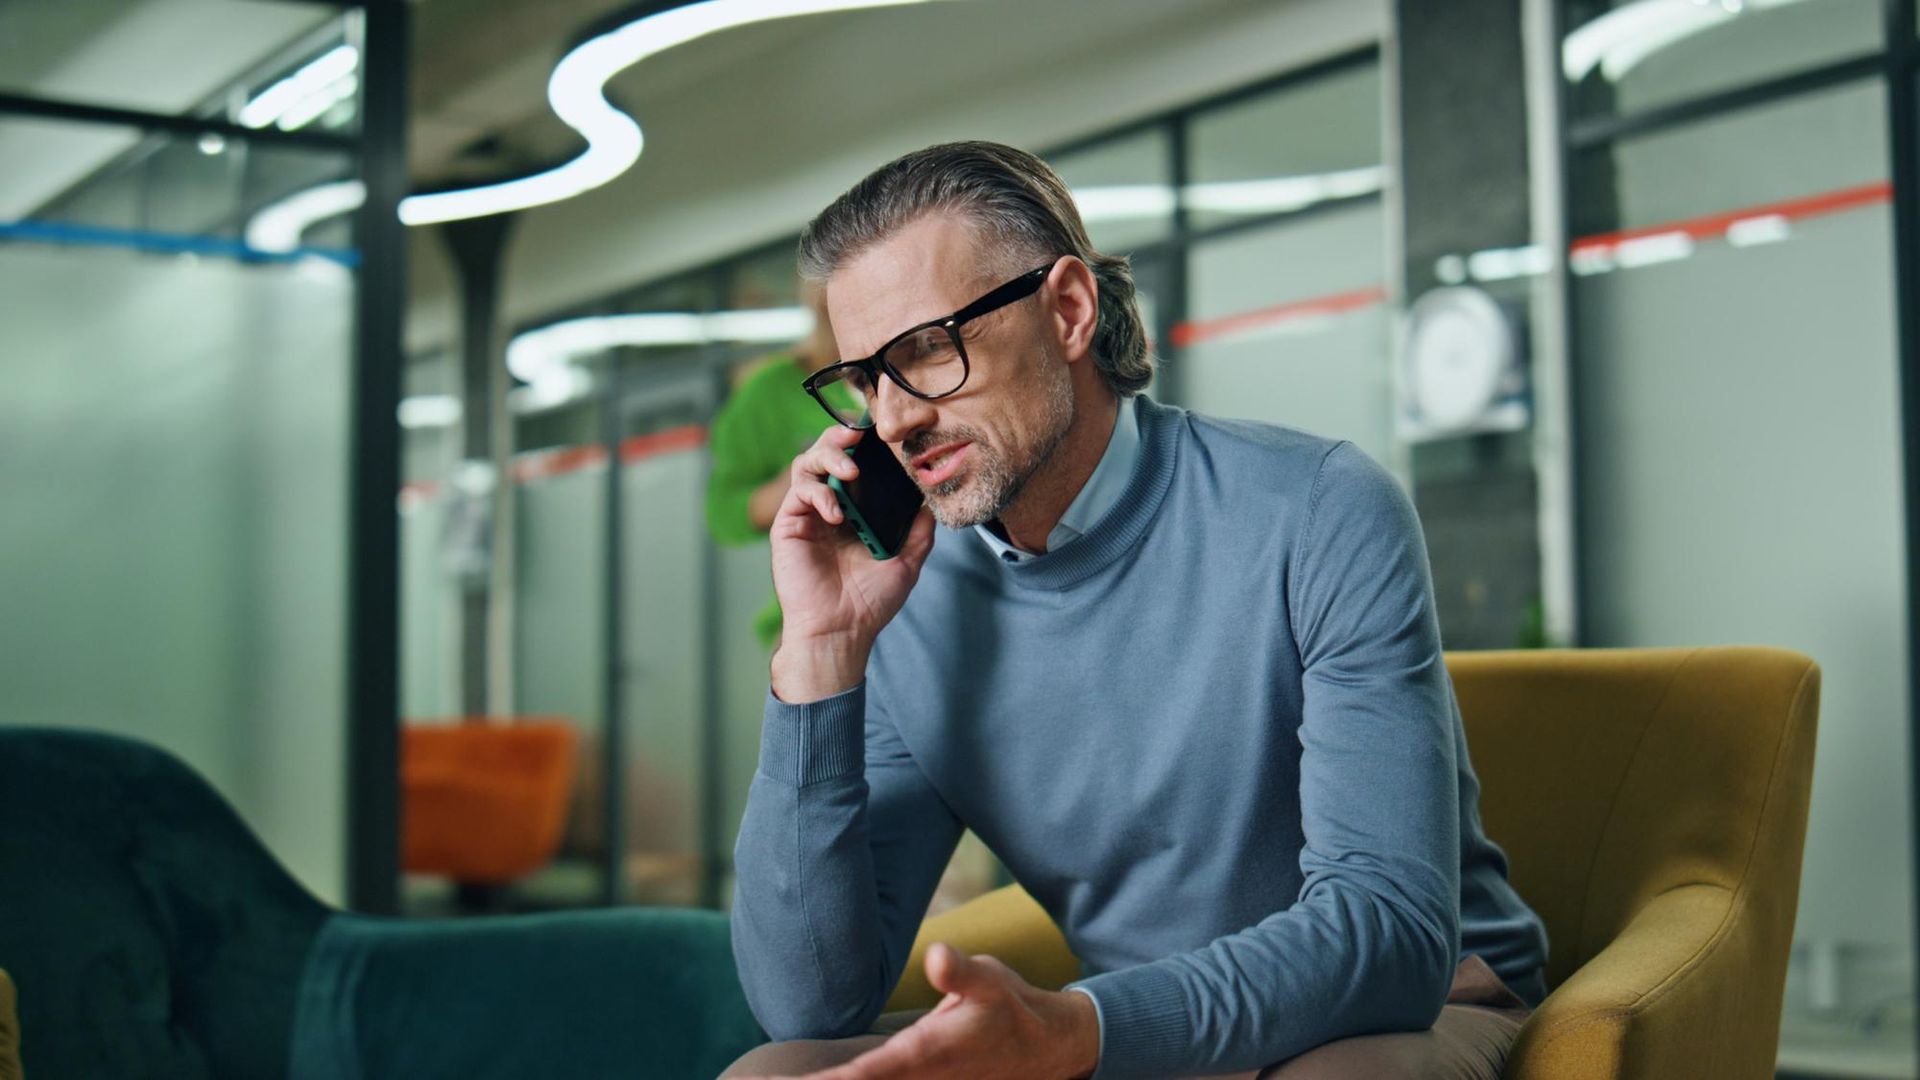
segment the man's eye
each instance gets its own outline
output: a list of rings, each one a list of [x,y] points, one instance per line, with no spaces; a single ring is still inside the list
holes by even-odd
[[[897,351],[903,360],[910,362],[924,359],[933,353],[937,347],[935,336],[928,332],[924,331],[913,335],[901,344]]]

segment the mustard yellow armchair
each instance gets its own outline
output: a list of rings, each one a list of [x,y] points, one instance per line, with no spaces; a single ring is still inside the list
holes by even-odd
[[[1486,830],[1509,854],[1513,884],[1547,924],[1550,937],[1549,996],[1526,1024],[1506,1066],[1507,1080],[1626,1080],[1630,1078],[1772,1078],[1810,792],[1820,673],[1816,663],[1796,652],[1754,647],[1453,653],[1447,659],[1466,724]],[[921,957],[932,940],[1000,957],[1035,984],[1056,989],[1079,975],[1077,962],[1042,908],[1018,888],[1009,886],[926,922],[890,1009],[926,1007],[938,998],[924,980]]]

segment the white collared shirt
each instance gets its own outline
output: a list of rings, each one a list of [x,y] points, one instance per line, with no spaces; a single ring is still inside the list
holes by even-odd
[[[1092,474],[1049,534],[1047,541],[1048,552],[1057,550],[1083,535],[1117,502],[1129,483],[1139,451],[1140,439],[1134,399],[1130,397],[1121,397],[1108,446]],[[1043,553],[1028,552],[1003,540],[986,523],[973,527],[999,558],[1012,564],[1043,557]]]

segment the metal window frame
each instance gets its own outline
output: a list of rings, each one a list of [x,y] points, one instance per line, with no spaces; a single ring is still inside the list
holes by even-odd
[[[0,92],[0,116],[15,116],[64,122],[129,127],[152,133],[164,133],[190,137],[209,134],[256,144],[285,146],[356,153],[362,148],[362,138],[353,134],[322,131],[285,131],[274,127],[250,128],[219,117],[173,114]]]
[[[360,174],[368,194],[354,224],[362,259],[356,293],[356,346],[350,384],[347,658],[348,900],[355,910],[393,914],[399,907],[399,761],[400,535],[395,500],[401,485],[401,433],[397,417],[405,362],[403,338],[407,242],[397,207],[408,191],[407,141],[411,16],[406,4],[369,2],[361,6],[364,23]]]
[[[1909,822],[1915,897],[1920,895],[1920,633],[1920,499],[1920,99],[1920,26],[1916,26],[1915,0],[1884,0],[1884,70],[1888,98],[1889,147],[1893,186],[1896,324],[1905,507],[1908,678]],[[1920,954],[1920,904],[1914,904],[1916,954]],[[1914,964],[1915,995],[1920,998],[1920,961]],[[1920,1020],[1916,1021],[1915,1041],[1920,1044]]]

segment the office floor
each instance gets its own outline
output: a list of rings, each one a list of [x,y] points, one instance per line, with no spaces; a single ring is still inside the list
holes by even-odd
[[[1778,1080],[1910,1080],[1920,1075],[1920,1058],[1915,1049],[1915,1011],[1911,1001],[1891,1003],[1869,1013],[1851,1012],[1828,1017],[1814,1016],[1803,1011],[1789,1010],[1783,1017]]]

